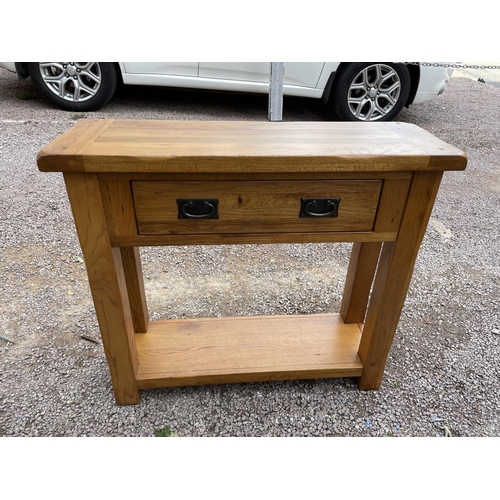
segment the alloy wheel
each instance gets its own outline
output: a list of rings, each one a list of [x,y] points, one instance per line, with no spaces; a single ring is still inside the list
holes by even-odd
[[[39,65],[41,76],[46,86],[57,96],[65,100],[75,102],[83,102],[94,97],[101,87],[102,77],[99,63],[95,62],[41,62]]]
[[[374,121],[379,120],[389,113],[397,105],[401,92],[401,81],[399,76],[395,69],[387,65],[378,63],[368,66],[359,72],[350,84],[347,97],[349,110],[356,119],[363,121]]]

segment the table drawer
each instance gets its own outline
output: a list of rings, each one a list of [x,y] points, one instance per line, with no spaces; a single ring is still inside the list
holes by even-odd
[[[199,234],[222,233],[312,232],[353,231],[372,231],[383,180],[351,180],[305,181],[131,181],[138,231],[140,235]]]

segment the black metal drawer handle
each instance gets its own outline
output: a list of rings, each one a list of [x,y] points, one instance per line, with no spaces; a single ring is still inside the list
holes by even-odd
[[[301,209],[298,217],[338,217],[338,209],[341,198],[301,198]]]
[[[177,199],[178,209],[178,219],[218,219],[218,199]]]

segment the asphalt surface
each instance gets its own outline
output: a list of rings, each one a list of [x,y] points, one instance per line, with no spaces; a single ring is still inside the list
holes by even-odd
[[[179,436],[441,436],[500,436],[500,269],[499,258],[500,182],[500,88],[469,78],[455,77],[440,99],[404,110],[397,120],[416,124],[466,152],[470,161],[465,172],[446,173],[424,238],[381,388],[377,391],[360,392],[352,379],[275,382],[150,390],[143,391],[139,406],[116,407],[79,246],[61,174],[38,172],[35,157],[41,148],[81,119],[110,118],[185,120],[267,120],[267,97],[162,89],[122,88],[108,105],[98,112],[78,114],[59,111],[40,99],[30,81],[19,82],[14,74],[0,69],[0,336],[0,436],[150,436],[165,426]],[[256,245],[141,249],[151,319],[236,315],[321,313],[338,311],[351,245]],[[316,100],[284,99],[284,121],[323,121],[333,119],[328,110]]]

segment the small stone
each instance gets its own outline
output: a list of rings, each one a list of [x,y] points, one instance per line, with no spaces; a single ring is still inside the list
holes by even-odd
[[[500,330],[496,329],[493,329],[492,332],[493,334],[500,335]]]

